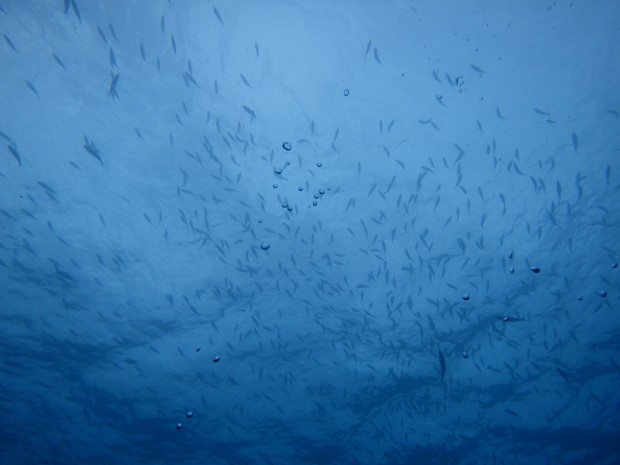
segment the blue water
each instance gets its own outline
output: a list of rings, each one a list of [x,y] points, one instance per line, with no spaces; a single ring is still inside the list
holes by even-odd
[[[620,213],[620,3],[616,1],[299,1],[171,1],[0,0],[0,347],[0,464],[620,464]]]

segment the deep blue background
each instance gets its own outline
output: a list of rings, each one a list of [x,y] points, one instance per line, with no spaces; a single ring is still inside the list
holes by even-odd
[[[4,465],[40,463],[88,464],[609,464],[620,463],[619,330],[619,261],[620,84],[620,3],[613,1],[498,2],[372,1],[34,1],[1,0],[0,5],[0,379],[0,462]]]

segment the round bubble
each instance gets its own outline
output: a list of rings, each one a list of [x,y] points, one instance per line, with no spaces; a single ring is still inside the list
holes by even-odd
[[[278,168],[274,167],[274,173],[279,175],[280,174],[282,173],[282,169],[280,168]]]
[[[278,185],[274,183],[273,186],[274,189],[278,187]]]
[[[198,352],[201,350],[201,347],[199,346],[195,348],[195,351]]]
[[[321,166],[322,168],[322,163],[320,162],[319,162],[315,165],[320,168]]]
[[[462,356],[466,359],[469,358],[469,354],[467,352],[463,352]]]
[[[286,163],[287,167],[288,166],[292,163],[291,162],[287,160]]]
[[[213,359],[213,363],[218,363],[220,361],[220,357],[219,356],[215,356]]]
[[[287,202],[283,202],[282,204],[282,208],[288,208],[288,204]]]
[[[188,419],[193,417],[193,413],[192,411],[188,411],[186,414],[186,418],[188,418]]]
[[[344,93],[344,96],[348,96],[349,94],[349,89],[345,89],[343,93]]]
[[[316,200],[315,199],[312,203],[313,206],[317,206],[317,204],[318,204]]]
[[[258,219],[258,223],[262,223],[262,219]]]
[[[291,143],[285,141],[285,142],[282,143],[282,148],[287,151],[290,151],[292,147]]]
[[[177,423],[176,425],[176,429],[179,430],[181,430],[183,426],[182,423]]]
[[[462,298],[464,301],[468,301],[470,298],[469,294],[464,294],[462,297]]]
[[[319,194],[314,194],[314,196],[312,196],[316,199],[319,199],[320,195],[319,197]]]
[[[262,250],[268,250],[270,248],[270,244],[267,242],[262,242],[260,246]]]
[[[298,187],[298,191],[301,191],[299,192],[303,191],[303,187],[299,186],[301,187]]]
[[[320,190],[319,188],[319,194],[323,195],[324,193],[325,195],[325,190],[321,188]]]

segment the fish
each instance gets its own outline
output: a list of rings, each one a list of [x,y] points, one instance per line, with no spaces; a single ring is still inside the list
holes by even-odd
[[[85,142],[84,147],[86,151],[100,162],[103,167],[103,162],[101,156],[100,157],[101,152],[97,149],[93,141],[88,139],[85,135],[84,138]]]
[[[223,21],[221,16],[217,8],[213,7],[213,10],[214,14],[218,20],[221,24],[223,27]]]
[[[113,69],[114,67],[118,68],[115,57],[115,55],[112,48],[110,46],[109,51],[109,59],[110,65]]]
[[[97,29],[100,36],[106,45],[109,45],[107,39],[103,30],[98,26],[97,25]]]
[[[481,76],[486,73],[486,72],[476,65],[472,64],[470,64],[471,68],[478,73],[479,73],[479,77],[483,77]]]
[[[570,375],[566,372],[562,370],[562,369],[558,367],[557,370],[561,377],[569,384],[570,384]]]
[[[63,62],[62,61],[56,54],[52,53],[52,55],[55,61],[66,71],[66,68]]]
[[[25,81],[28,88],[39,98],[41,98],[40,97],[35,87],[34,86],[30,81],[27,80]]]
[[[374,58],[377,63],[382,64],[382,63],[379,57],[377,48],[375,46],[374,48],[374,53],[373,51]]]
[[[38,184],[47,191],[54,195],[58,195],[57,194],[50,186],[43,182],[39,181],[37,181]]]
[[[440,349],[439,354],[440,369],[441,375],[441,383],[442,381],[443,383],[446,370],[446,364],[445,359],[443,354]]]
[[[510,409],[504,408],[504,411],[510,415],[514,417],[521,418],[519,419],[523,418],[516,412]]]
[[[3,34],[5,40],[12,50],[16,53],[18,53],[13,43],[9,37],[5,34]]]
[[[254,111],[250,108],[244,105],[243,108],[251,117],[251,121],[253,121],[254,120],[256,116]]]
[[[12,144],[6,145],[13,156],[18,162],[18,166],[22,166],[21,156],[20,155],[17,150]]]
[[[111,23],[109,23],[109,30],[113,38],[118,42],[118,38],[117,37],[114,29]]]
[[[572,143],[575,153],[579,152],[578,151],[578,138],[576,133],[574,131],[572,134]]]
[[[75,1],[76,0],[71,0],[71,5],[74,12],[80,22],[81,22],[81,16],[77,5]]]
[[[250,88],[252,88],[252,87],[247,80],[243,74],[240,74],[241,79],[246,86]]]
[[[108,96],[110,96],[114,99],[118,99],[118,95],[116,89],[117,84],[121,74],[117,73],[118,74],[111,73],[112,75],[112,79],[109,90]]]

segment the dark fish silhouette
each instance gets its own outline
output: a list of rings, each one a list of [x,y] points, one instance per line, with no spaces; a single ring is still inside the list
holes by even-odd
[[[441,376],[441,383],[442,381],[443,383],[446,370],[446,364],[444,356],[442,352],[440,350],[439,352],[439,357]]]

